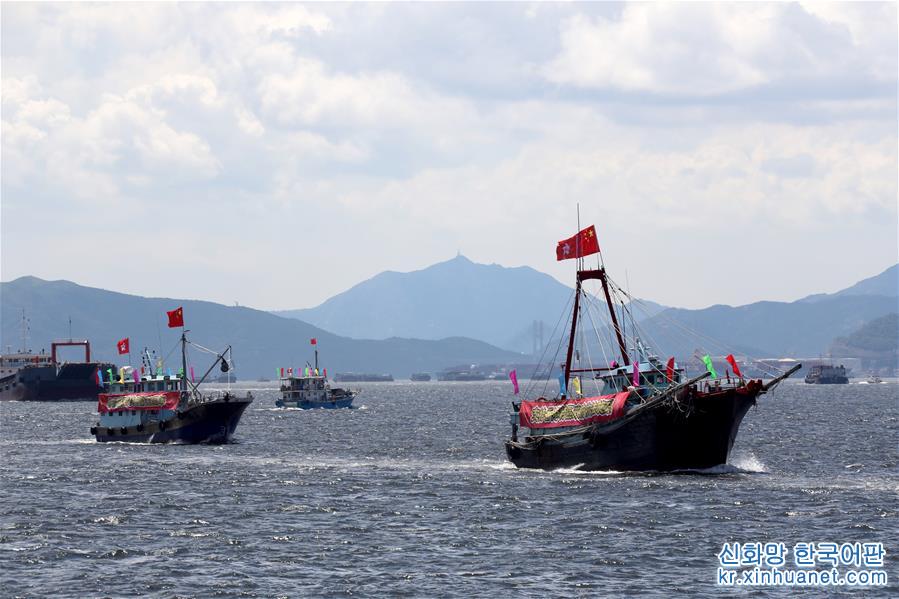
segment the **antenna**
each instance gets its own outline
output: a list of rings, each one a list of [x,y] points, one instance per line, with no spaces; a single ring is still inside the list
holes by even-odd
[[[22,330],[22,353],[28,353],[28,344],[29,322],[26,316],[25,307],[22,310],[22,324],[21,322]]]
[[[576,259],[577,270],[583,270],[583,259],[580,254],[580,229],[581,231],[579,208],[579,201],[576,205],[577,217],[577,226],[576,247],[576,256],[578,256],[577,261]]]

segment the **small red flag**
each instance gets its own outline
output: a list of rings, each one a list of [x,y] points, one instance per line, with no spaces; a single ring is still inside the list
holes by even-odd
[[[180,307],[175,310],[171,311],[167,311],[168,320],[168,328],[182,327],[184,326],[183,315],[183,307]]]
[[[118,341],[117,344],[118,354],[126,354],[130,353],[130,347],[129,338],[125,338]]]
[[[558,261],[574,258],[579,258],[599,252],[599,247],[594,224],[589,227],[582,230],[576,235],[572,237],[558,242],[556,252]]]
[[[733,355],[729,353],[726,357],[726,359],[731,365],[736,376],[742,378],[743,376]]]
[[[312,337],[310,341],[311,345],[316,345],[317,343],[317,339]]]
[[[675,357],[670,357],[667,363],[666,372],[666,377],[669,382],[674,382],[674,377]]]

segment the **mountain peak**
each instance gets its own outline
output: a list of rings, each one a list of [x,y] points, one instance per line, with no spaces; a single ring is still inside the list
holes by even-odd
[[[899,263],[889,267],[880,273],[862,280],[851,286],[833,293],[820,293],[804,297],[798,302],[816,302],[837,297],[856,296],[881,296],[894,297],[899,296]]]
[[[443,263],[447,263],[465,265],[475,264],[474,262],[465,256],[461,252],[457,252],[457,255]]]
[[[314,308],[278,313],[299,318],[333,332],[357,338],[384,339],[393,336],[406,337],[414,330],[417,337],[433,340],[459,336],[477,338],[498,347],[517,350],[532,349],[530,336],[520,345],[517,339],[522,330],[531,330],[535,321],[555,321],[571,295],[572,290],[548,275],[526,267],[507,268],[498,264],[484,264],[473,261],[460,252],[449,259],[412,272],[379,274],[328,300]]]

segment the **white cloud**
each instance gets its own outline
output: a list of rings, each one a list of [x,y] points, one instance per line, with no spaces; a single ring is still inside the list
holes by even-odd
[[[636,139],[627,140],[627,129],[600,120],[592,121],[576,113],[560,127],[554,122],[551,131],[499,164],[426,170],[407,180],[397,180],[376,189],[363,189],[342,198],[354,210],[370,214],[412,215],[407,221],[450,230],[475,229],[489,231],[530,215],[568,220],[571,206],[578,202],[588,206],[600,200],[614,202],[615,212],[607,218],[621,226],[651,216],[640,228],[647,233],[662,227],[704,228],[728,221],[767,222],[798,228],[814,227],[836,216],[856,215],[871,210],[881,212],[895,211],[897,181],[889,175],[899,160],[893,135],[881,131],[876,140],[860,141],[872,133],[855,124],[813,129],[787,125],[729,127],[709,134],[698,130],[679,130],[679,134],[694,140],[689,148],[670,149],[646,147]]]
[[[648,271],[659,254],[686,263],[701,240],[715,238],[724,223],[752,232],[790,231],[795,247],[832,251],[822,232],[833,226],[864,239],[850,253],[895,246],[896,191],[896,13],[894,5],[768,4],[587,4],[285,5],[281,4],[12,4],[3,8],[2,159],[4,278],[27,273],[104,284],[71,264],[52,260],[71,234],[62,228],[52,236],[28,223],[95,224],[98,212],[144,216],[177,207],[165,254],[197,278],[196,296],[239,301],[258,306],[294,307],[318,301],[379,270],[422,267],[461,249],[475,258],[553,270],[552,243],[572,226],[574,204],[601,226],[604,243],[623,252],[639,236],[639,268]],[[209,277],[211,259],[200,250],[239,232],[234,268],[244,269],[227,284]],[[253,264],[277,264],[287,256],[322,283],[313,289],[285,290],[286,278],[256,275]],[[117,242],[151,243],[159,227],[155,219],[135,218]],[[48,253],[37,272],[21,251],[45,238]],[[733,250],[776,264],[775,250],[747,242]],[[78,240],[93,252],[102,253],[106,232]],[[711,280],[684,293],[725,294]],[[312,259],[321,247],[328,247],[328,261]],[[177,246],[189,232],[192,245]]]
[[[259,6],[247,5],[240,5],[226,12],[225,18],[233,31],[241,37],[252,36],[270,37],[274,35],[283,35],[290,38],[298,38],[307,33],[313,33],[319,35],[326,33],[332,26],[331,18],[320,12],[315,12],[302,5],[275,5],[272,11],[259,10]]]
[[[576,15],[561,23],[561,51],[542,71],[550,81],[582,87],[693,96],[711,96],[770,84],[851,77],[866,77],[884,81],[895,80],[896,67],[895,44],[896,6],[884,4],[850,10],[824,3],[812,3],[802,7],[785,3],[626,3],[619,17],[591,17]],[[892,23],[892,35],[882,33]]]

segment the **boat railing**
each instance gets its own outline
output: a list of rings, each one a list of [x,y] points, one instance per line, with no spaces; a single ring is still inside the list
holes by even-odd
[[[728,377],[724,378],[719,378],[711,380],[703,380],[698,386],[699,390],[705,392],[714,392],[739,388],[745,385],[748,379],[736,377]]]
[[[233,393],[226,390],[217,390],[203,393],[203,394],[192,396],[188,404],[192,406],[212,402],[225,400],[227,398],[232,398],[236,396]],[[246,396],[252,398],[252,394],[248,391]]]

